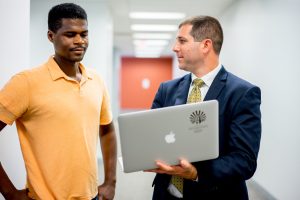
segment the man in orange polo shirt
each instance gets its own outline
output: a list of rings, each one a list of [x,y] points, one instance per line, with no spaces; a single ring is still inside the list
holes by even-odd
[[[27,182],[25,190],[17,190],[6,174],[0,163],[0,190],[5,199],[31,199],[54,200],[79,199],[83,200],[98,199],[113,199],[115,194],[116,174],[116,140],[107,90],[103,80],[92,71],[85,68],[80,62],[83,58],[88,46],[88,26],[86,12],[80,6],[70,3],[65,3],[53,7],[50,11],[48,17],[48,39],[53,43],[55,54],[45,63],[38,67],[21,72],[12,77],[0,92],[0,131],[8,124],[16,123],[27,174]],[[104,183],[98,187],[97,157],[96,153],[98,136],[99,134],[104,163],[105,177]]]

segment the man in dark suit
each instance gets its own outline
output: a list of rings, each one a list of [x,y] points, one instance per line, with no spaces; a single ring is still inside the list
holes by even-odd
[[[180,160],[178,165],[174,166],[170,166],[162,162],[157,161],[157,169],[147,171],[157,173],[153,183],[154,187],[153,200],[159,200],[178,199],[195,200],[202,199],[206,200],[219,199],[242,200],[248,199],[248,195],[245,180],[251,178],[256,170],[261,134],[261,115],[260,110],[261,96],[259,88],[244,80],[228,72],[219,62],[219,55],[223,40],[223,32],[220,23],[215,18],[207,16],[199,16],[188,19],[179,25],[179,29],[173,50],[177,56],[180,68],[191,73],[177,79],[165,82],[161,84],[153,102],[152,109],[177,105],[186,103],[193,90],[195,79],[201,79],[203,83],[198,89],[201,97],[203,101],[215,99],[219,101],[219,157],[216,159],[191,163],[184,159]],[[183,182],[183,189],[180,189],[173,180],[173,178]]]

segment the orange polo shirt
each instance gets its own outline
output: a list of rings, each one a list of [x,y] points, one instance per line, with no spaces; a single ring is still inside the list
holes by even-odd
[[[22,72],[12,77],[0,92],[0,120],[8,124],[16,123],[27,174],[27,186],[29,190],[29,196],[35,199],[50,200],[61,200],[72,199],[89,200],[96,196],[98,192],[97,188],[98,184],[96,148],[99,135],[99,125],[111,123],[112,118],[108,94],[102,79],[91,71],[86,70],[81,64],[82,79],[80,83],[72,79],[64,74],[52,57],[48,61],[48,62],[39,67]]]

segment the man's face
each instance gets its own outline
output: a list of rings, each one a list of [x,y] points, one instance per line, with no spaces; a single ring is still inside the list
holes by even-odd
[[[187,25],[182,25],[178,32],[175,44],[174,43],[173,50],[177,56],[179,64],[179,68],[186,71],[192,72],[196,70],[198,66],[202,64],[203,60],[203,56],[201,48],[201,42],[197,42],[193,40],[195,39],[190,35],[191,28],[192,30],[192,25],[187,24]]]
[[[74,62],[78,62],[82,60],[87,49],[88,45],[88,25],[86,20],[80,19],[62,19],[62,25],[60,29],[58,29],[56,33],[52,32],[53,31],[48,31],[48,36],[49,40],[53,43],[55,51],[55,56],[67,61]]]

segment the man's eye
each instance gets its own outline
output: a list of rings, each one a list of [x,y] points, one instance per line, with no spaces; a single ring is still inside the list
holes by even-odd
[[[73,33],[66,33],[65,35],[68,37],[74,37],[76,35]]]
[[[83,38],[88,37],[88,33],[85,33],[81,34],[81,37],[85,37]]]

